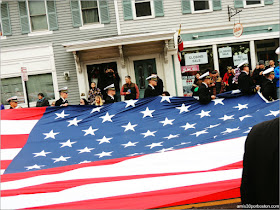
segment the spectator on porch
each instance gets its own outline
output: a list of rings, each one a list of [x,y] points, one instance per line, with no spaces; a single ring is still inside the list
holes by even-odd
[[[97,95],[95,98],[95,106],[102,106],[103,104],[103,98],[102,100],[101,96]]]
[[[274,69],[276,67],[275,64],[274,60],[270,60],[269,63],[269,65],[266,69],[273,67]]]
[[[232,77],[232,67],[230,66],[227,67],[227,72],[225,73],[223,78],[223,82],[225,86],[226,91],[230,91],[229,85],[230,87],[229,83],[229,79],[231,75]]]
[[[125,78],[125,82],[126,82],[122,87],[120,93],[120,94],[125,96],[125,100],[132,100],[130,99],[134,100],[139,98],[139,94],[140,95],[138,86],[134,83],[131,82],[131,78],[130,76],[126,76]]]
[[[162,95],[164,86],[163,83],[162,79],[160,79],[156,73],[153,73],[150,75],[158,77],[157,78],[157,86],[155,86],[156,91],[158,92],[158,95]]]
[[[92,105],[95,103],[95,97],[98,95],[102,97],[102,94],[100,89],[96,87],[96,83],[94,82],[92,82],[91,85],[91,87],[88,93],[88,102],[91,106]]]
[[[78,105],[88,105],[88,101],[86,99],[82,98],[80,100],[80,104]]]
[[[49,106],[49,101],[45,98],[43,93],[39,93],[38,95],[38,99],[36,105],[36,107],[42,107]]]

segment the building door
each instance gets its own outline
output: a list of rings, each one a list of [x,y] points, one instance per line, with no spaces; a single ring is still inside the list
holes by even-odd
[[[153,73],[157,73],[156,68],[156,64],[155,59],[147,59],[149,60],[144,60],[134,61],[134,67],[135,73],[136,83],[139,88],[140,94],[140,98],[143,98],[145,90],[148,85],[148,81],[145,79]]]

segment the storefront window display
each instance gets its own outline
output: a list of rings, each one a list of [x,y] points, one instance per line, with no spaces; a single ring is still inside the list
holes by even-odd
[[[279,39],[271,39],[269,40],[265,40],[255,41],[255,45],[257,54],[257,60],[263,60],[265,61],[265,65],[268,66],[269,64],[269,60],[274,60],[276,65],[278,65],[276,61],[278,60],[278,57],[276,53],[275,55],[275,51],[279,45]]]
[[[235,67],[239,64],[244,61],[248,61],[250,66],[251,63],[250,54],[249,42],[245,42],[247,43],[238,43],[223,45],[218,45],[219,68],[220,74],[223,78],[224,75],[227,71],[227,66]]]
[[[192,96],[192,90],[191,92],[192,85],[195,79],[195,75],[198,73],[204,73],[208,69],[214,70],[213,54],[212,50],[212,46],[204,46],[206,47],[196,48],[191,48],[187,49],[182,53],[181,70],[182,75],[183,85],[184,96]]]

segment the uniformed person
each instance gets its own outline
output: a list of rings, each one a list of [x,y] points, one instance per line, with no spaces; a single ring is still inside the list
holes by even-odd
[[[273,67],[264,71],[263,74],[265,76],[265,80],[264,78],[261,88],[261,91],[264,97],[269,101],[277,100],[277,91],[276,86],[273,82],[274,77],[275,77],[274,73],[274,69]]]
[[[148,79],[149,84],[147,88],[145,90],[144,94],[144,98],[157,96],[159,95],[157,90],[155,88],[157,85],[157,77],[156,75],[152,75],[146,78],[147,81]]]
[[[15,109],[22,108],[22,107],[18,105],[18,101],[17,96],[14,96],[6,100],[10,105],[10,109]]]
[[[199,78],[201,80],[202,80],[201,86],[199,88],[199,102],[202,104],[206,104],[210,103],[211,100],[216,98],[216,96],[212,95],[211,96],[211,91],[209,87],[211,82],[211,78],[209,74],[209,71],[205,72],[207,73],[202,74]]]
[[[116,94],[116,92],[114,84],[112,84],[104,88],[105,91],[107,91],[107,95],[105,99],[105,104],[109,104],[112,103],[117,102],[117,100],[115,96]]]
[[[238,77],[238,82],[239,88],[241,91],[243,93],[248,95],[256,93],[260,88],[260,86],[256,86],[253,80],[250,76],[250,72],[248,63],[247,62],[243,62],[240,66],[242,70],[240,75]]]
[[[242,204],[261,205],[279,205],[279,118],[277,118],[272,120],[264,122],[254,126],[248,135],[245,144],[245,151],[243,161],[243,170],[241,186],[240,188]]]
[[[68,106],[68,100],[67,102],[68,92],[68,88],[66,87],[62,87],[64,88],[59,89],[60,96],[60,100],[59,98],[55,103],[55,106]]]

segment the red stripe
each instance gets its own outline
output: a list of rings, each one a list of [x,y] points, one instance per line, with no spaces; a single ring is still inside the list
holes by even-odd
[[[230,180],[197,185],[190,186],[156,191],[150,192],[139,193],[128,195],[105,198],[74,202],[43,206],[36,207],[27,209],[146,209],[157,208],[163,206],[169,206],[172,204],[183,202],[187,202],[195,199],[197,203],[209,199],[213,199],[213,195],[220,193],[219,196],[224,199],[236,197],[240,197],[239,191],[233,189],[238,189],[241,183],[241,179],[233,179],[235,180]],[[220,199],[217,196],[214,200]]]
[[[1,120],[39,120],[43,115],[46,110],[46,107],[37,107],[35,108],[31,108],[13,109],[1,110]]]
[[[12,161],[13,160],[1,160],[1,169],[6,169],[8,166]]]
[[[201,173],[214,171],[218,171],[232,169],[237,169],[242,168],[242,163],[238,162],[240,163],[232,164],[216,169],[206,170],[206,171],[184,172],[169,173],[159,174],[151,174],[137,175],[125,176],[113,177],[97,178],[77,179],[75,180],[59,181],[43,184],[17,189],[9,190],[5,190],[1,192],[1,196],[3,197],[8,196],[13,196],[23,194],[47,193],[54,192],[58,192],[66,189],[83,185],[90,184],[105,182],[120,181],[136,179],[144,178],[159,177],[175,175],[188,174],[197,173]]]
[[[68,171],[75,169],[82,168],[88,166],[93,166],[108,165],[113,164],[137,157],[138,156],[133,156],[135,157],[127,157],[114,159],[98,161],[93,162],[89,163],[79,164],[67,166],[53,168],[35,171],[26,172],[18,173],[7,174],[1,175],[1,181],[2,183],[5,182],[23,179],[36,176],[43,175],[47,175],[60,173]]]
[[[23,134],[21,135],[1,135],[1,149],[5,149],[18,148],[24,148],[22,147],[26,144],[29,134]]]

